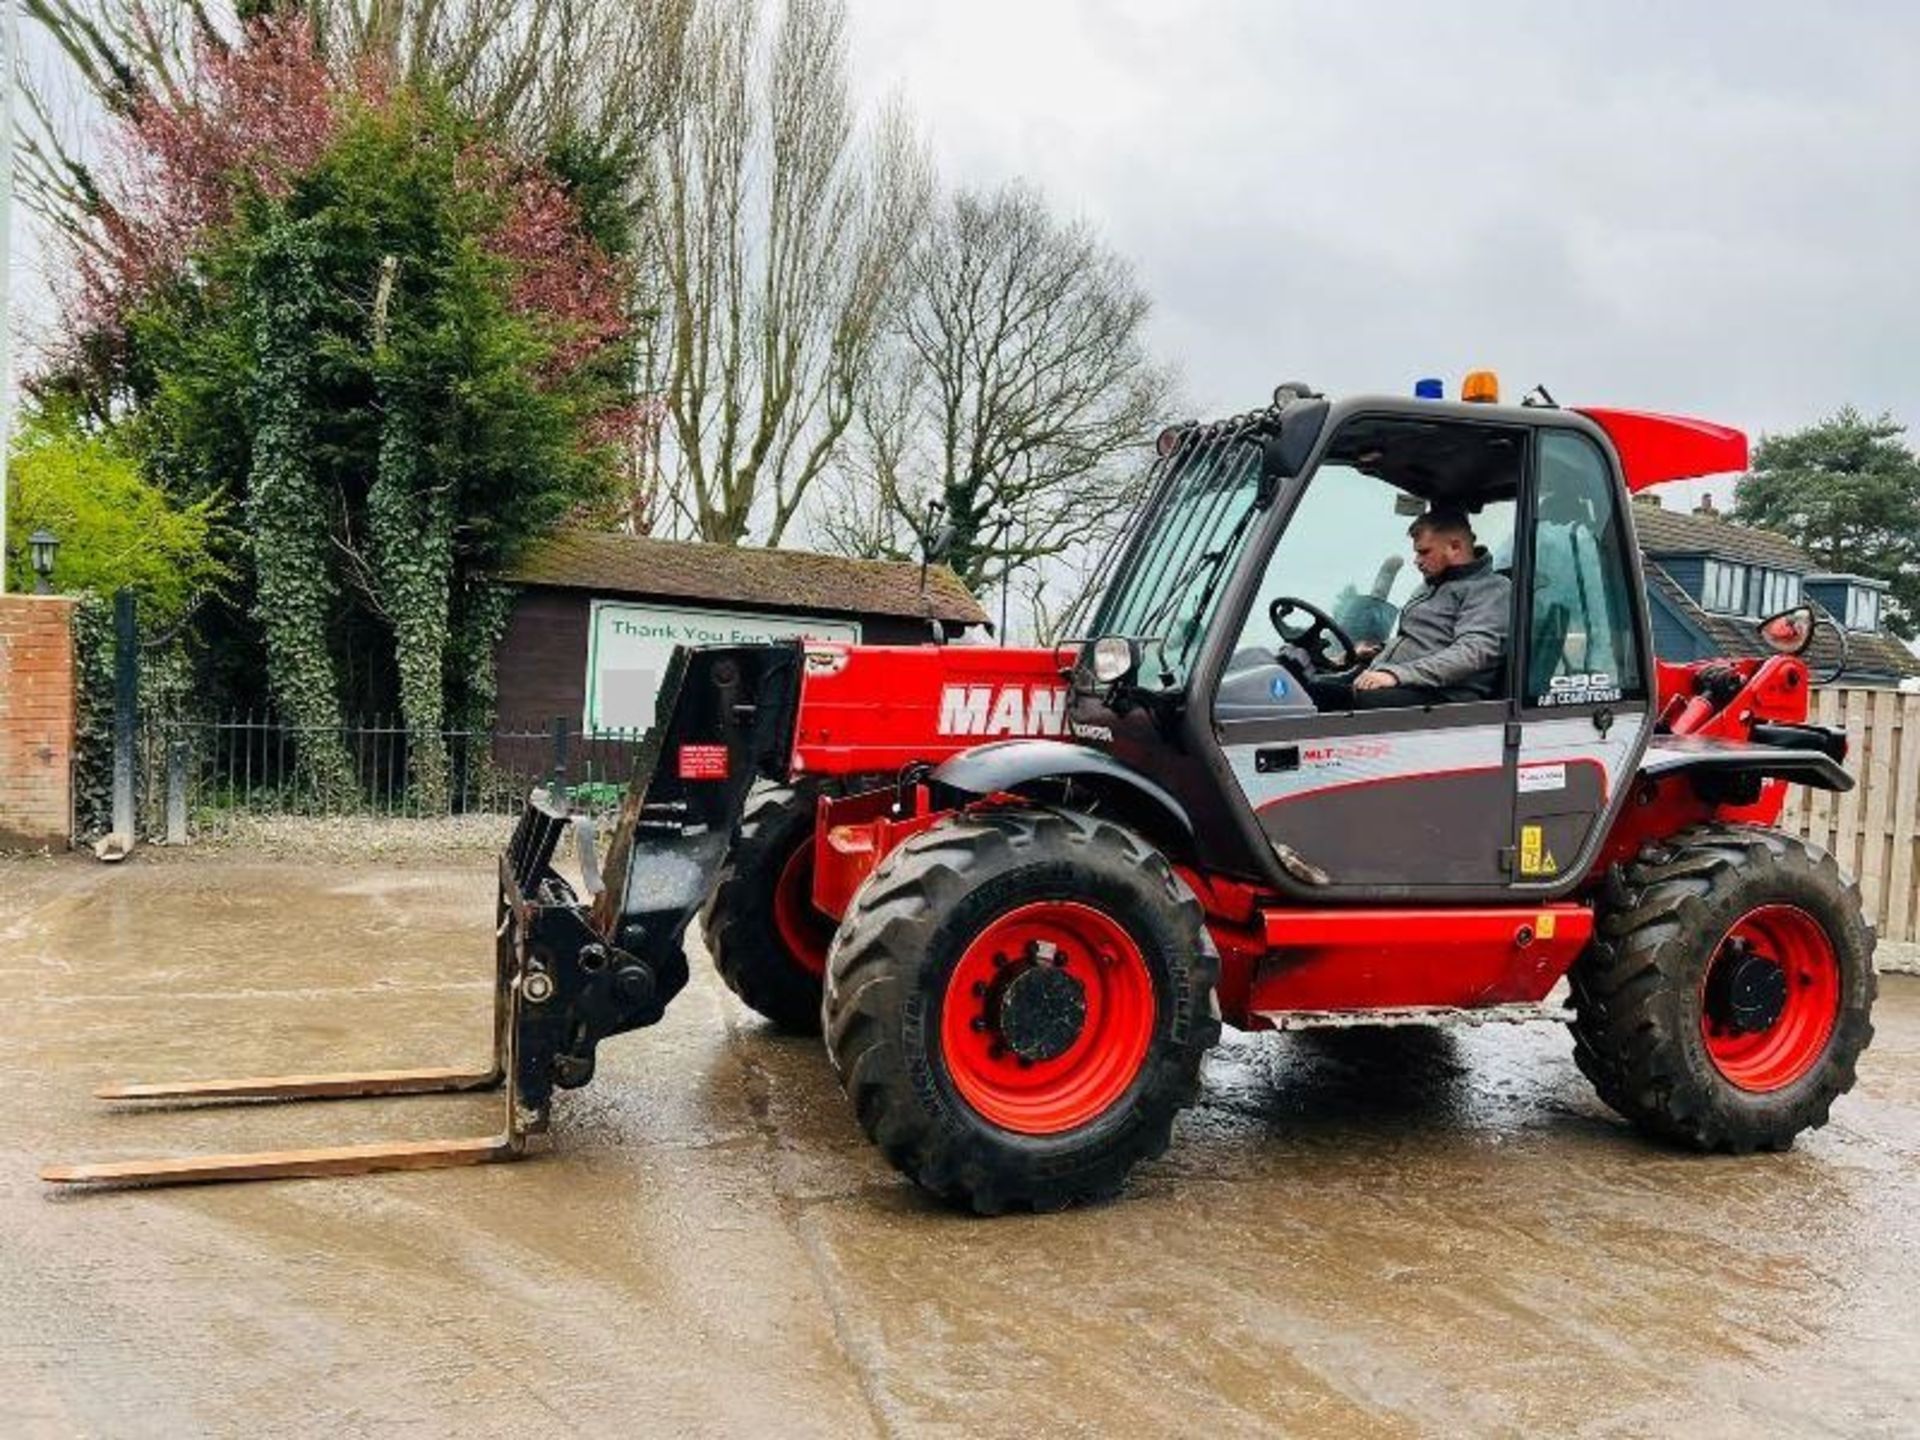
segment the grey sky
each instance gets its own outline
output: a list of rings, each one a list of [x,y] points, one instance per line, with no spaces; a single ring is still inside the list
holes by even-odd
[[[1759,431],[1799,426],[1849,402],[1920,423],[1920,6],[1900,4],[1339,4],[1262,0],[852,0],[856,75],[871,94],[901,92],[921,117],[949,182],[983,184],[1027,174],[1063,209],[1093,219],[1137,265],[1158,303],[1157,338],[1203,411],[1254,405],[1281,379],[1299,376],[1333,391],[1404,389],[1419,375],[1496,368],[1510,397],[1543,380],[1563,403],[1617,404],[1697,414]]]

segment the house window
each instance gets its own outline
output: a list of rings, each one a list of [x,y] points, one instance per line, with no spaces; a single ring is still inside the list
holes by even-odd
[[[1800,576],[1791,573],[1775,570],[1758,570],[1753,588],[1755,604],[1750,611],[1760,617],[1772,616],[1793,608],[1800,603],[1802,591]]]
[[[1860,586],[1851,586],[1848,591],[1847,614],[1846,621],[1848,630],[1871,632],[1879,629],[1880,595],[1878,591]]]
[[[1748,567],[1718,560],[1708,560],[1705,565],[1705,572],[1702,604],[1707,610],[1738,615],[1746,609],[1748,590]]]

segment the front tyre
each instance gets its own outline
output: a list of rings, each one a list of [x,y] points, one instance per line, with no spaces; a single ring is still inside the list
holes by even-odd
[[[1621,879],[1600,917],[1599,937],[1573,972],[1575,1058],[1608,1105],[1649,1133],[1699,1149],[1732,1152],[1786,1149],[1801,1131],[1825,1124],[1834,1101],[1853,1086],[1857,1059],[1872,1037],[1870,1010],[1878,988],[1873,967],[1874,934],[1863,915],[1859,891],[1827,853],[1773,830],[1713,825],[1696,827],[1646,851]]]
[[[809,779],[794,784],[765,786],[750,794],[739,830],[702,916],[706,944],[723,981],[744,1003],[784,1031],[808,1034],[819,1027],[822,978],[835,923],[811,904],[815,824],[818,799],[848,793],[849,786],[841,781]]]
[[[1195,1100],[1202,1057],[1220,1036],[1213,991],[1219,964],[1197,902],[1158,852],[1129,830],[1076,813],[1034,810],[985,813],[949,820],[906,841],[885,860],[856,896],[829,951],[823,1014],[830,1055],[862,1127],[899,1170],[941,1198],[990,1214],[1010,1208],[1052,1209],[1116,1195],[1133,1166],[1166,1150],[1175,1114]]]

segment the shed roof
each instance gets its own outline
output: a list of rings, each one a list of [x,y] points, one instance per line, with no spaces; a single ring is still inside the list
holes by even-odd
[[[951,569],[943,565],[928,567],[923,597],[918,564],[850,559],[804,551],[669,540],[583,530],[563,530],[537,543],[501,578],[522,585],[584,590],[606,595],[668,597],[800,612],[933,619],[962,624],[986,624],[987,614]]]

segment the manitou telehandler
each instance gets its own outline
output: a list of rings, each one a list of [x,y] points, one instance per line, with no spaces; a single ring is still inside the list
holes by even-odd
[[[359,1095],[502,1086],[506,1125],[488,1139],[51,1168],[50,1181],[158,1183],[437,1166],[516,1156],[547,1122],[552,1091],[589,1082],[601,1039],[656,1022],[688,978],[683,936],[697,912],[725,983],[778,1026],[819,1028],[859,1124],[897,1168],[932,1193],[977,1209],[1050,1208],[1115,1194],[1134,1165],[1163,1151],[1221,1029],[1536,1019],[1570,1023],[1578,1064],[1613,1109],[1660,1139],[1710,1151],[1778,1149],[1826,1119],[1871,1035],[1874,939],[1855,887],[1827,854],[1774,828],[1787,784],[1847,790],[1844,736],[1807,723],[1812,607],[1764,618],[1769,657],[1674,666],[1655,660],[1629,496],[1662,481],[1744,469],[1746,438],[1718,425],[1645,413],[1418,397],[1330,399],[1291,383],[1258,412],[1165,432],[1144,507],[1087,602],[1082,638],[1055,649],[777,644],[680,650],[669,667],[602,870],[589,826],[535,792],[499,865],[496,1048],[488,1068],[125,1087],[114,1098]],[[1512,599],[1495,678],[1471,694],[1388,709],[1323,709],[1312,696],[1389,636],[1418,578],[1400,565],[1412,519],[1439,509],[1465,516]],[[585,894],[556,872],[556,844],[572,825]]]

